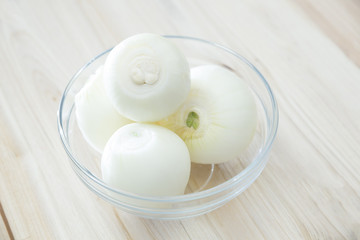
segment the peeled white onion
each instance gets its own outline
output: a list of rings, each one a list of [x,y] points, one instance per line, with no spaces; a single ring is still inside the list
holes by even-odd
[[[104,182],[115,188],[129,192],[147,196],[168,196],[184,194],[187,183],[189,179],[191,162],[188,150],[182,139],[173,132],[163,127],[154,124],[132,123],[117,130],[111,137],[106,146],[101,159],[101,169]]]
[[[96,150],[101,153],[104,148],[106,143],[113,133],[119,128],[124,125],[132,122],[132,121],[120,115],[113,106],[106,95],[103,82],[103,67],[100,67],[90,78],[88,83],[75,95],[76,117],[78,126],[85,140]]]
[[[207,164],[219,163],[234,159],[240,152],[246,148],[251,141],[254,134],[257,123],[257,114],[255,101],[249,88],[245,82],[234,73],[225,68],[215,65],[205,65],[197,67],[191,69],[191,90],[189,95],[185,102],[176,113],[158,122],[161,125],[177,133],[185,142],[189,150],[192,162]]]
[[[189,75],[190,69],[187,61],[185,57],[171,41],[159,35],[147,33],[143,33],[128,38],[121,42],[112,50],[107,58],[104,66],[105,88],[112,103],[119,113],[126,117],[135,121],[146,122],[157,121],[175,112],[186,98],[190,90],[190,79]]]

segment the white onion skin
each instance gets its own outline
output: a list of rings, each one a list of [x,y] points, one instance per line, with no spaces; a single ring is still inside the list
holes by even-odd
[[[159,35],[148,33],[134,35],[120,42],[109,54],[104,65],[105,88],[112,103],[119,113],[128,118],[138,122],[150,122],[157,121],[174,113],[177,109],[185,100],[190,90],[190,69],[187,60],[180,50],[169,40]]]
[[[173,132],[163,127],[152,124],[136,123],[132,123],[117,130],[110,139],[105,148],[101,161],[101,165],[103,180],[112,187],[125,191],[145,196],[171,196],[184,194],[185,189],[189,179],[191,162],[188,150],[184,142]]]
[[[78,126],[84,138],[94,149],[100,153],[102,153],[107,141],[117,129],[125,125],[133,122],[118,113],[109,100],[106,94],[103,83],[103,67],[100,67],[90,78],[86,84],[75,97],[75,104],[76,108],[75,113]]]
[[[245,82],[234,73],[227,69],[216,65],[203,65],[191,69],[191,90],[187,99],[177,112],[157,123],[177,133],[185,142],[189,150],[192,162],[204,164],[215,164],[225,162],[236,158],[250,143],[254,135],[257,123],[257,113],[255,100],[249,88]],[[197,129],[188,126],[186,122],[190,112],[195,112],[199,118],[199,124]]]

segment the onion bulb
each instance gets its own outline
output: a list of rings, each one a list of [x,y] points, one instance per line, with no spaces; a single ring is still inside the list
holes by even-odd
[[[190,69],[187,61],[185,57],[171,41],[159,35],[147,33],[143,33],[128,38],[121,42],[112,50],[107,58],[104,66],[105,88],[112,103],[119,113],[126,117],[135,121],[146,122],[157,121],[175,112],[180,105],[184,102],[190,90],[190,79],[189,75]]]
[[[132,121],[120,115],[112,105],[106,94],[103,83],[103,67],[100,67],[90,78],[84,87],[76,94],[75,99],[76,113],[75,113],[78,126],[85,140],[96,150],[101,153],[104,148],[106,143],[113,133],[119,128],[124,125],[132,122]]]
[[[115,132],[107,143],[101,159],[101,169],[104,182],[115,188],[145,196],[171,196],[184,194],[187,183],[189,179],[191,162],[188,150],[182,139],[173,132],[163,127],[153,124],[137,123],[133,123],[122,127]]]
[[[177,133],[185,142],[189,150],[192,162],[206,164],[212,164],[219,163],[234,159],[243,150],[248,146],[254,134],[257,123],[256,105],[254,99],[250,90],[246,83],[234,73],[225,68],[215,65],[206,65],[196,67],[191,69],[191,90],[187,99],[177,112],[157,123]]]

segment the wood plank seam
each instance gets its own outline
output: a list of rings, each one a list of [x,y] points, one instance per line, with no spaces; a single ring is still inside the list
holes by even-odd
[[[0,214],[2,218],[5,225],[5,227],[9,236],[10,239],[13,240],[15,239],[12,231],[8,220],[5,213],[1,203],[0,201]]]

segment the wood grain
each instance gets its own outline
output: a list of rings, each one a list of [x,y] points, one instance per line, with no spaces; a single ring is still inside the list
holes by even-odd
[[[20,1],[0,0],[0,235],[0,239],[354,239],[360,239],[360,94],[360,2],[356,0],[279,1],[189,1],[160,0],[142,1],[102,1],[38,0]],[[280,125],[269,163],[260,177],[247,191],[224,206],[204,216],[178,221],[161,221],[142,219],[118,210],[97,197],[83,186],[73,172],[60,142],[56,125],[56,113],[61,94],[71,76],[92,57],[118,43],[121,39],[140,32],[186,35],[208,39],[230,47],[241,53],[257,66],[268,80],[276,95],[280,111]]]

